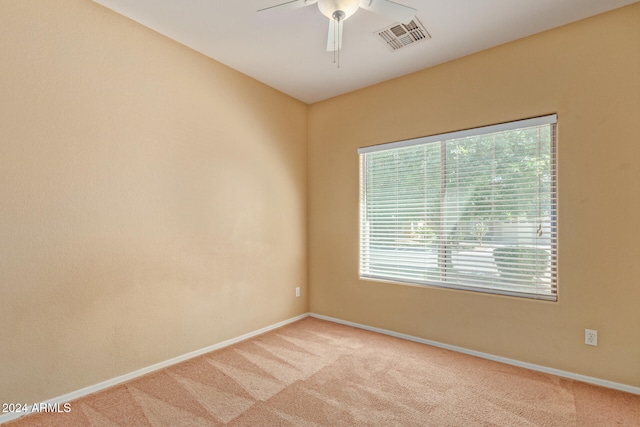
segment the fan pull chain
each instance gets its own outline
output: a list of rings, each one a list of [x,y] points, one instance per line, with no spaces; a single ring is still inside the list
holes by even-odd
[[[338,44],[337,55],[337,69],[340,69],[340,36],[341,38],[340,29],[340,17],[338,17],[337,26],[337,33],[338,35],[337,42],[335,41],[333,42]]]
[[[340,30],[340,23],[346,16],[345,12],[341,10],[337,10],[333,12],[332,17],[335,21],[334,28],[334,63],[338,62],[337,63],[337,68],[340,69],[340,40],[341,35]]]

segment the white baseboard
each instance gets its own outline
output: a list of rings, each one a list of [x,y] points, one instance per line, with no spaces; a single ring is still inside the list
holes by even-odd
[[[640,387],[623,384],[570,372],[547,367],[489,354],[425,339],[420,338],[383,329],[373,327],[313,313],[309,313],[309,316],[316,318],[383,334],[403,339],[449,350],[511,365],[558,376],[600,386],[630,393],[640,395]]]
[[[65,403],[137,378],[147,374],[205,354],[237,343],[297,321],[309,316],[309,313],[300,315],[234,338],[176,357],[135,371],[70,393],[42,402],[44,404],[58,404],[61,406]],[[9,413],[0,415],[0,425],[23,416],[28,415],[28,413],[23,412],[21,413]],[[29,406],[34,402],[28,402]]]

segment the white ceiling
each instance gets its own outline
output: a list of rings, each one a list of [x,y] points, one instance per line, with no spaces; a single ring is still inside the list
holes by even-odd
[[[390,50],[372,33],[394,23],[388,19],[361,8],[344,23],[343,48],[340,52],[341,69],[337,69],[332,52],[326,52],[328,23],[315,4],[292,10],[273,9],[257,13],[259,9],[282,3],[287,0],[93,0],[189,47],[306,103],[312,103],[384,81],[539,32],[636,2],[638,0],[395,0],[418,10],[417,16],[433,38],[395,51]]]

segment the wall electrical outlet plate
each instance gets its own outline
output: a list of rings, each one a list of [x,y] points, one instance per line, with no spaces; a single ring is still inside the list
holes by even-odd
[[[295,295],[296,297],[300,297],[300,287],[296,287],[295,290]]]
[[[595,330],[585,329],[585,343],[586,345],[597,346],[597,330]]]

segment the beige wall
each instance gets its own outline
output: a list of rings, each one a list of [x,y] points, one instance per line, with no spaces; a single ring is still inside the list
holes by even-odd
[[[508,44],[350,94],[312,105],[309,114],[309,253],[310,307],[313,312],[518,360],[640,387],[640,142],[640,3],[634,5]],[[559,197],[559,300],[555,303],[458,291],[358,280],[358,147],[531,117],[552,113],[558,113]],[[583,344],[585,327],[599,330],[599,345],[596,349]]]
[[[180,45],[88,0],[1,0],[0,5],[0,402],[39,402],[220,342],[306,312],[306,168],[307,106]],[[294,286],[302,286],[302,298],[295,298]]]

